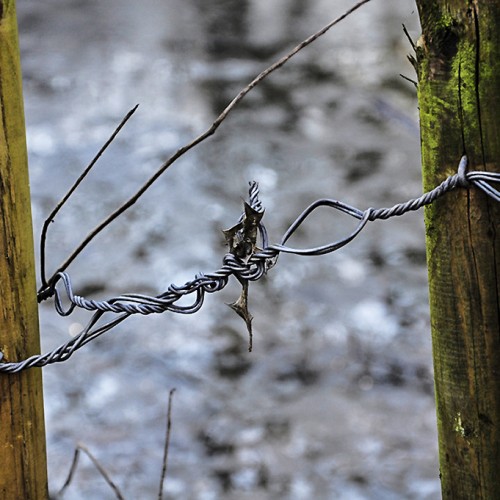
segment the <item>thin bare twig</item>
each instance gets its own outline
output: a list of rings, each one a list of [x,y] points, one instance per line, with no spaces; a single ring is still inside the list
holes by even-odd
[[[85,445],[79,443],[75,449],[75,451],[71,467],[67,478],[63,486],[56,495],[60,497],[69,485],[70,485],[77,467],[80,452],[84,452],[89,458],[115,494],[118,500],[125,500],[121,492],[117,486],[112,480],[107,472],[104,468],[99,462],[92,454]]]
[[[135,112],[139,106],[138,104],[128,112],[114,131],[82,173],[68,191],[51,212],[44,222],[41,233],[40,242],[40,267],[42,287],[43,288],[47,287],[45,267],[45,260],[46,238],[48,228],[57,214],[73,193],[88,174],[100,158],[107,148],[113,141],[122,128]]]
[[[411,83],[417,88],[418,88],[418,82],[402,74],[399,74],[400,77],[407,81]]]
[[[173,395],[175,391],[175,388],[170,390],[169,394],[167,416],[167,423],[165,440],[164,449],[164,453],[162,465],[162,469],[159,489],[158,500],[163,500],[163,490],[165,478],[167,473],[168,457],[169,446],[170,442],[171,428],[171,415]]]
[[[403,25],[402,23],[403,31],[409,42],[413,50],[416,52],[416,48],[417,48],[415,43],[411,37],[404,23]]]
[[[74,451],[73,459],[67,478],[65,482],[59,491],[58,490],[57,497],[63,496],[62,495],[66,489],[71,483],[72,479],[77,467],[80,451],[78,447],[79,446],[77,446]]]
[[[215,133],[221,124],[244,97],[256,86],[272,73],[283,66],[294,56],[303,49],[312,43],[359,8],[372,0],[361,0],[343,14],[303,41],[285,55],[262,72],[240,91],[237,95],[226,107],[207,130],[187,144],[180,148],[161,165],[154,175],[148,179],[137,192],[93,229],[63,263],[59,267],[47,282],[47,286],[51,285],[55,279],[56,274],[65,270],[83,250],[98,234],[118,217],[133,205],[169,167],[183,155]]]

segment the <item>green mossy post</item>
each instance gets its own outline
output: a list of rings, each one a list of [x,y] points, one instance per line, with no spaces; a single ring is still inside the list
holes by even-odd
[[[500,206],[477,189],[459,189],[443,197],[425,210],[431,316],[442,491],[443,499],[500,499]],[[416,0],[423,31],[416,48],[424,189],[429,190],[455,171],[464,152],[468,155],[470,169],[500,172],[500,0]]]
[[[0,348],[6,361],[17,361],[39,352],[39,339],[32,229],[20,63],[15,0],[0,0]],[[0,374],[0,498],[7,500],[42,500],[48,498],[44,419],[41,370],[31,369],[20,374]]]

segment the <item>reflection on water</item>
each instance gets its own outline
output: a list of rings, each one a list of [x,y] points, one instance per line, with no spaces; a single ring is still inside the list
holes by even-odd
[[[82,350],[69,362],[44,371],[51,488],[61,485],[75,441],[83,441],[109,469],[127,497],[154,498],[160,469],[166,400],[170,387],[177,386],[167,493],[179,498],[433,498],[438,489],[425,267],[420,258],[424,246],[421,213],[397,221],[373,224],[351,245],[334,255],[311,259],[283,255],[268,277],[250,288],[250,308],[254,316],[254,352],[248,355],[244,325],[225,304],[236,300],[238,284],[208,299],[202,310],[193,317],[162,316],[131,319],[114,332]],[[129,291],[160,293],[171,283],[181,284],[198,272],[218,269],[225,250],[221,230],[237,222],[248,180],[260,180],[271,242],[277,242],[290,222],[315,198],[334,197],[360,207],[383,206],[417,195],[421,191],[414,87],[397,75],[413,71],[404,58],[410,49],[400,27],[404,21],[416,39],[418,30],[413,0],[387,0],[370,3],[252,91],[212,138],[175,164],[131,210],[98,238],[69,270],[79,292],[92,290],[99,298]],[[350,1],[243,0],[113,0],[84,2],[27,0],[18,4],[20,23],[35,230],[129,108],[140,102],[140,110],[52,226],[48,242],[49,271],[55,268],[94,225],[133,193],[166,157],[205,129],[244,85],[278,57],[350,6]],[[294,237],[293,246],[315,246],[350,233],[352,220],[326,212],[318,214]],[[44,350],[61,343],[86,318],[83,313],[68,321],[56,317],[49,306],[41,307]],[[70,498],[102,498],[109,493],[89,465],[83,462]]]

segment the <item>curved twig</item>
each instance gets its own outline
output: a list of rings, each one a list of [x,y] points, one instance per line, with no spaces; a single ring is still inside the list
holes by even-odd
[[[82,173],[44,221],[41,233],[40,242],[40,268],[42,288],[48,287],[47,286],[45,267],[45,259],[46,239],[48,228],[57,214],[90,171],[95,165],[107,148],[113,141],[122,128],[135,112],[139,106],[138,104],[128,112],[114,131]]]

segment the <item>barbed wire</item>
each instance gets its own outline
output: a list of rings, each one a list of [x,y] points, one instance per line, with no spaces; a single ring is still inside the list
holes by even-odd
[[[205,294],[221,291],[228,283],[230,277],[234,276],[243,284],[261,279],[276,263],[280,253],[285,253],[306,256],[318,256],[334,252],[351,242],[361,231],[369,221],[384,220],[420,209],[458,187],[467,188],[476,187],[496,202],[500,202],[500,191],[492,185],[500,182],[500,173],[467,171],[467,157],[463,156],[460,160],[457,173],[449,177],[434,189],[406,202],[387,208],[361,210],[338,200],[320,199],[308,206],[289,227],[278,244],[269,244],[267,231],[262,221],[264,209],[259,197],[258,182],[250,182],[249,201],[244,212],[234,227],[225,231],[230,250],[223,258],[222,267],[215,272],[198,274],[191,280],[180,286],[171,284],[165,292],[157,296],[129,293],[106,300],[88,299],[74,294],[70,276],[65,272],[59,272],[49,289],[41,290],[42,301],[53,295],[56,311],[63,316],[68,316],[77,308],[95,312],[88,324],[79,334],[49,353],[32,356],[24,361],[0,363],[0,372],[15,373],[31,367],[42,367],[53,363],[66,361],[80,348],[113,328],[133,314],[159,314],[169,311],[181,314],[193,314],[203,306]],[[339,240],[315,247],[300,249],[287,246],[287,241],[318,207],[330,207],[359,220],[357,227],[347,236]],[[104,315],[112,312],[118,316],[101,326],[96,326]],[[192,304],[183,305],[177,303],[189,295],[195,295]],[[69,302],[69,306],[64,308],[59,281]],[[257,231],[260,236],[262,249],[257,248]]]

